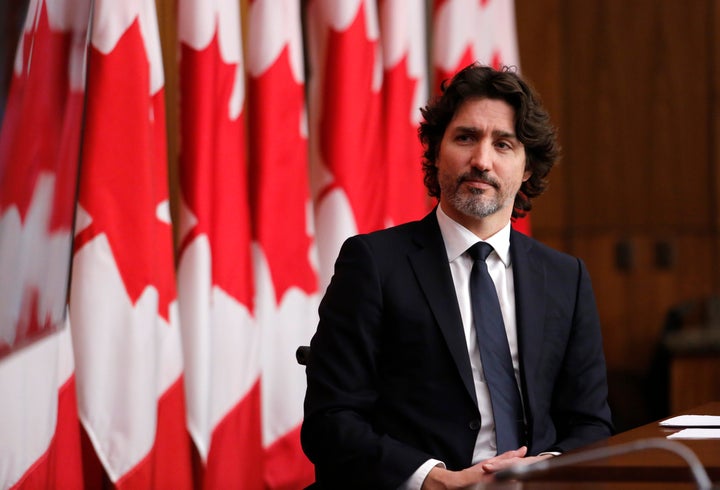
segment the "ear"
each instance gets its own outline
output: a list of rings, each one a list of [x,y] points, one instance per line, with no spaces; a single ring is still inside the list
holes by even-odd
[[[532,176],[532,171],[528,169],[529,170],[525,170],[522,181],[525,182]]]

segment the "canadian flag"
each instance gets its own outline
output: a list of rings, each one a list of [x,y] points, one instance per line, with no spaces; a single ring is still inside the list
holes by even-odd
[[[58,332],[48,335],[0,361],[0,384],[3,388],[4,401],[0,407],[0,432],[3,436],[0,442],[0,487],[18,489],[61,488],[83,489],[83,482],[79,426],[75,397],[75,385],[69,328],[65,327]]]
[[[432,59],[434,78],[434,87],[438,90],[441,82],[452,77],[456,72],[472,62],[477,62],[497,68],[504,66],[514,66],[519,68],[519,56],[516,31],[514,0],[433,0],[433,40]],[[513,221],[513,228],[530,235],[530,219],[527,217]]]
[[[386,224],[391,225],[419,219],[429,211],[431,203],[424,186],[421,160],[423,149],[418,137],[418,129],[421,115],[419,109],[426,104],[428,95],[426,17],[425,0],[379,0],[379,14],[384,73],[383,78],[382,103],[383,108],[382,133],[383,162],[386,168]]]
[[[168,196],[163,76],[155,4],[153,0],[95,1],[92,36],[89,50],[86,115],[70,304],[71,331],[75,356],[79,416],[99,462],[115,488],[191,488],[192,482],[189,439],[186,434],[181,349]],[[105,483],[88,478],[94,468],[85,468],[88,487],[99,487]]]
[[[213,489],[236,488],[263,489],[260,394],[261,333],[253,318],[253,289],[247,181],[244,111],[245,93],[239,6],[237,0],[180,0],[178,7],[180,51],[181,127],[180,175],[181,189],[179,292],[183,334],[189,427],[203,467],[202,488]]]
[[[300,9],[300,3],[294,0],[254,0],[249,4],[248,68],[248,115],[252,208],[258,327],[262,332],[262,438],[265,451],[265,488],[303,488],[313,481],[313,467],[302,452],[299,435],[306,382],[304,369],[297,365],[294,353],[298,346],[308,344],[317,324],[318,293],[316,252],[313,241],[312,218],[308,176],[307,129],[304,88],[304,72]]]
[[[311,187],[314,201],[319,262],[320,291],[324,291],[329,281],[342,242],[349,236],[385,227],[385,184],[386,170],[382,160],[381,131],[381,108],[382,68],[377,7],[374,0],[311,0],[307,8],[309,56],[312,76],[308,79],[311,174]]]
[[[66,286],[71,254],[71,231],[83,95],[84,37],[90,2],[79,0],[49,2],[33,0],[28,6],[25,24],[16,54],[11,85],[0,133],[0,277],[6,278],[0,284],[0,355],[0,384],[3,388],[3,401],[0,406],[0,488],[51,488],[61,481],[69,488],[83,488],[79,424],[76,411],[74,369],[69,333],[66,325]]]
[[[436,86],[470,63],[477,62],[497,68],[504,65],[519,66],[519,57],[516,34],[514,0],[434,0],[433,11],[433,42],[432,59]]]

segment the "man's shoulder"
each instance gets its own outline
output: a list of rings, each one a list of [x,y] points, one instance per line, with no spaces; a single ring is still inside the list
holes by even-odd
[[[413,254],[419,250],[429,246],[435,249],[442,250],[442,241],[434,214],[417,221],[412,221],[383,229],[353,236],[347,239],[342,247],[341,256],[370,255],[381,267],[391,269],[409,255]]]
[[[437,220],[433,212],[420,220],[412,221],[392,226],[382,229],[363,234],[357,235],[351,238],[365,241],[375,245],[385,245],[383,244],[396,245],[403,242],[412,241],[414,238],[421,237],[434,233],[433,229],[437,229]]]
[[[556,264],[577,265],[579,259],[571,254],[561,251],[548,245],[533,237],[529,236],[517,231],[513,231],[511,237],[511,246],[515,247],[521,253],[526,252],[530,254],[535,258],[542,259]]]

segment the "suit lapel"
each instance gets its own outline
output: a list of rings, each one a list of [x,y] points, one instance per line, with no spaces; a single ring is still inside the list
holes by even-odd
[[[423,291],[446,342],[465,386],[472,399],[477,403],[469,358],[456,296],[448,262],[445,247],[434,210],[420,222],[420,226],[414,238],[419,247],[409,258],[417,279]]]
[[[527,382],[527,373],[532,373],[538,367],[542,349],[537,347],[542,345],[545,311],[545,290],[546,286],[545,267],[535,256],[533,249],[533,241],[520,233],[513,230],[511,234],[511,256],[514,280],[518,344],[520,359],[520,366],[523,382]]]

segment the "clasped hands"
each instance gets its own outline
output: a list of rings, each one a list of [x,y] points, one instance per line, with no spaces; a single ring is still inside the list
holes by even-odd
[[[422,486],[422,490],[437,490],[462,489],[469,488],[478,483],[492,481],[494,473],[515,465],[528,465],[554,456],[551,455],[534,456],[526,457],[527,447],[523,446],[516,450],[512,450],[480,462],[468,468],[458,471],[453,471],[437,466],[429,472]]]

